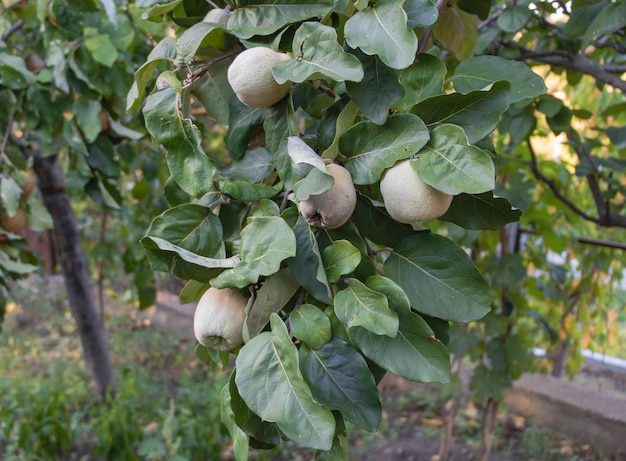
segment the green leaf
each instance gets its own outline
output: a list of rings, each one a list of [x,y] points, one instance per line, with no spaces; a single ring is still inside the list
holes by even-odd
[[[231,397],[229,389],[229,385],[227,382],[222,389],[220,395],[220,405],[221,421],[227,429],[233,442],[233,452],[237,461],[247,461],[249,454],[249,442],[248,435],[235,423],[235,416],[231,407]]]
[[[261,184],[252,184],[246,181],[235,181],[225,180],[220,185],[221,191],[236,200],[247,202],[255,202],[264,199],[268,199],[273,197],[280,192],[282,188],[282,184],[277,184],[276,186],[272,186]]]
[[[407,26],[407,13],[401,8],[405,0],[381,0],[369,8],[360,11],[355,14],[346,22],[344,32],[347,43],[353,48],[359,48],[368,55],[378,55],[384,64],[394,69],[404,69],[413,63],[417,49],[417,38],[412,29]]]
[[[170,88],[152,94],[148,98],[143,111],[147,128],[156,143],[160,143],[168,151],[167,162],[172,176],[181,189],[192,196],[197,197],[209,192],[212,188],[215,165],[202,149],[202,135],[191,119],[184,118],[180,109],[181,105],[180,95],[174,89]]]
[[[332,295],[322,261],[317,241],[314,233],[311,227],[304,218],[299,217],[297,222],[293,230],[295,234],[297,242],[297,249],[296,256],[288,261],[288,266],[295,279],[319,301],[328,304],[332,303]]]
[[[497,229],[508,223],[517,222],[522,214],[521,210],[512,207],[511,203],[505,198],[499,197],[495,197],[492,192],[477,195],[461,194],[454,198],[450,207],[446,213],[438,219],[444,221],[451,222],[467,229]]]
[[[348,93],[361,112],[367,116],[370,120],[377,124],[383,124],[387,120],[389,109],[392,103],[401,99],[404,95],[404,91],[402,87],[398,82],[397,72],[384,65],[377,56],[368,56],[360,53],[359,58],[362,64],[364,72],[364,78],[359,82],[346,82],[346,88]]]
[[[583,38],[581,48],[583,49],[589,45],[593,41],[598,39],[603,36],[609,35],[624,29],[626,26],[626,5],[622,2],[618,2],[609,4],[593,18],[587,28]]]
[[[459,125],[465,130],[470,144],[474,144],[491,133],[497,125],[500,115],[509,107],[510,93],[510,84],[506,82],[495,82],[489,91],[474,91],[464,95],[456,93],[432,97],[418,103],[410,112],[419,116],[431,129],[443,123],[449,123]]]
[[[274,169],[272,161],[272,155],[266,148],[261,147],[248,150],[242,160],[229,167],[224,167],[218,168],[218,173],[225,178],[236,181],[246,181],[250,183],[257,183],[268,177]]]
[[[326,148],[322,154],[323,158],[335,159],[339,154],[339,142],[341,135],[353,125],[358,113],[358,109],[355,103],[351,100],[346,104],[344,99],[336,102],[335,104],[343,104],[345,105],[334,120],[334,126],[332,127],[333,133],[333,139],[330,145]],[[326,116],[330,110],[333,106],[330,106],[327,112]]]
[[[491,296],[489,286],[467,254],[451,241],[442,236],[425,232],[420,232],[409,236],[400,241],[384,264],[385,274],[403,288],[411,303],[412,308],[431,316],[456,322],[467,322],[479,319],[490,311]]]
[[[264,421],[259,416],[252,412],[241,396],[237,387],[235,380],[236,380],[237,370],[235,369],[231,374],[229,382],[229,389],[231,397],[231,406],[236,424],[247,434],[251,437],[250,441],[252,446],[263,449],[270,449],[280,444],[281,440],[280,434],[276,424]]]
[[[542,78],[531,70],[525,63],[513,61],[496,56],[477,56],[462,62],[457,66],[451,79],[457,91],[463,94],[488,88],[497,81],[507,81],[511,84],[510,104],[526,99],[533,99],[548,91]]]
[[[511,6],[502,11],[500,15],[497,19],[497,24],[500,29],[506,32],[514,33],[523,28],[532,16],[532,12],[527,4]]]
[[[344,240],[349,241],[352,245],[358,249],[361,255],[361,261],[354,271],[354,276],[360,279],[364,279],[368,276],[376,273],[376,268],[374,263],[368,252],[368,247],[365,242],[364,237],[360,231],[360,226],[358,227],[350,220],[349,222],[337,229],[325,229],[318,236],[321,248],[325,248],[330,245],[335,241]]]
[[[283,101],[271,107],[268,114],[263,123],[263,128],[265,135],[266,148],[271,152],[274,166],[280,178],[284,185],[285,190],[291,190],[295,179],[292,174],[292,162],[287,149],[288,137],[299,135],[298,120],[291,98],[285,98]]]
[[[12,260],[7,256],[3,253],[0,253],[0,268],[5,271],[18,275],[24,275],[29,274],[37,270],[39,268],[34,265]]]
[[[176,44],[174,38],[167,36],[161,40],[149,54],[146,61],[135,73],[135,81],[127,96],[127,111],[138,109],[142,101],[146,86],[149,81],[154,78],[154,71],[163,63],[173,61],[176,54]]]
[[[325,78],[329,78],[335,81],[360,81],[363,77],[363,69],[359,60],[353,55],[345,52],[337,42],[337,33],[334,28],[315,22],[306,22],[299,27],[294,36],[292,47],[297,58],[282,62],[273,67],[272,72],[274,77],[279,84],[289,81],[300,83],[306,80]]]
[[[34,84],[34,75],[27,69],[23,59],[6,53],[0,53],[0,86],[4,86],[16,90],[24,89]],[[66,82],[64,86],[68,86]]]
[[[410,311],[410,302],[404,290],[394,281],[386,277],[379,275],[373,275],[368,277],[365,283],[367,287],[386,296],[389,305],[392,310],[398,314],[407,313]]]
[[[380,206],[376,206],[363,196],[359,195],[357,198],[357,204],[354,212],[351,218],[358,228],[364,237],[378,244],[389,246],[394,246],[399,240],[413,232],[413,228],[409,225],[400,223],[392,219],[387,213],[384,207]]]
[[[317,350],[304,346],[300,348],[300,366],[304,379],[308,382],[315,400],[330,409],[340,411],[347,420],[371,432],[376,431],[380,424],[382,412],[378,391],[374,378],[365,360],[361,354],[347,343],[338,338],[334,338]]]
[[[607,6],[607,2],[598,2],[576,8],[572,11],[568,21],[563,27],[562,31],[564,36],[569,39],[576,39],[585,34],[589,29],[590,23],[590,18],[595,18],[599,15],[600,11]]]
[[[184,204],[168,209],[154,219],[146,233],[146,236],[162,238],[177,246],[197,254],[208,257],[215,257],[219,252],[223,236],[221,223],[219,219],[209,208],[194,204]]]
[[[241,349],[236,360],[237,373],[235,380],[239,393],[249,408],[266,421],[276,423],[285,436],[300,446],[326,450],[331,448],[335,430],[335,420],[330,410],[314,401],[309,387],[300,374],[297,349],[291,340],[284,324],[277,314],[272,314],[271,321],[272,332],[262,333],[254,338]]]
[[[82,98],[78,98],[74,103],[74,115],[76,123],[83,133],[85,137],[85,142],[90,143],[95,141],[102,129],[102,125],[100,122],[100,111],[102,108],[100,101],[96,101],[92,99]]]
[[[301,178],[294,183],[293,188],[294,196],[298,201],[307,200],[310,195],[319,195],[327,191],[332,187],[334,180],[328,171],[322,158],[299,137],[291,136],[288,138],[287,147],[288,153],[296,167],[291,170],[295,177]]]
[[[206,59],[218,56],[221,50],[226,49],[228,43],[226,30],[218,24],[201,21],[184,31],[182,35],[178,38],[176,45],[177,54],[175,62],[180,66],[193,61],[200,51],[204,51],[198,58]],[[207,55],[206,48],[212,48],[211,52]]]
[[[344,166],[351,173],[354,184],[376,184],[385,169],[390,167],[398,161],[412,156],[427,143],[429,136],[428,130],[421,119],[410,114],[398,114],[389,117],[384,125],[380,125],[367,121],[358,123],[344,133],[340,138],[339,147],[341,153],[349,159]]]
[[[495,189],[495,167],[490,155],[485,151],[477,147],[469,145],[467,137],[462,128],[456,125],[444,124],[432,129],[430,142],[416,155],[417,160],[411,162],[411,166],[426,183],[443,192],[452,195],[463,193],[481,193]]]
[[[348,330],[349,337],[365,356],[384,369],[401,376],[411,381],[448,383],[450,379],[450,358],[448,352],[441,342],[435,339],[432,329],[428,325],[420,316],[412,312],[399,311],[400,325],[396,338],[376,335],[361,327],[353,327]]]
[[[202,282],[209,283],[215,276],[215,271],[206,269],[217,269],[232,268],[241,261],[239,255],[224,259],[214,259],[201,256],[170,243],[162,238],[146,236],[140,241],[146,249],[148,258],[151,266],[154,270],[171,273],[185,280],[192,279]]]
[[[14,217],[19,207],[19,201],[22,194],[22,189],[12,177],[6,177],[2,176],[0,179],[0,196],[2,207],[2,211],[6,212],[10,217]]]
[[[439,17],[439,13],[434,0],[405,0],[403,7],[407,15],[408,25],[411,29],[420,28],[429,28],[435,25]]]
[[[417,54],[417,62],[408,68],[403,70],[400,75],[399,81],[404,88],[404,97],[399,101],[391,106],[402,111],[407,111],[418,102],[433,96],[443,95],[443,91],[444,81],[447,73],[447,69],[441,60],[435,56],[423,53]]]
[[[228,22],[228,29],[238,37],[245,40],[255,35],[269,35],[289,24],[297,23],[318,16],[325,16],[332,8],[333,1],[329,0],[256,0],[252,2],[237,2],[240,7],[235,10]]]
[[[328,280],[331,284],[338,281],[342,275],[348,274],[354,271],[361,261],[361,252],[347,240],[337,240],[323,250],[322,257]]]
[[[105,34],[99,34],[86,38],[83,42],[84,47],[88,50],[95,61],[107,67],[112,67],[118,57],[118,52],[110,37]]]
[[[181,290],[179,294],[179,300],[180,304],[187,304],[198,301],[207,289],[210,288],[210,284],[203,283],[193,280],[189,280],[184,286]]]
[[[294,233],[285,221],[279,217],[250,217],[249,222],[241,232],[241,261],[233,268],[222,273],[210,283],[217,288],[233,287],[243,288],[258,281],[260,276],[269,276],[275,274],[280,268],[282,261],[296,255],[296,240]]]
[[[230,107],[229,103],[234,93],[227,79],[227,70],[234,58],[234,57],[233,57],[216,62],[206,69],[206,73],[196,82],[191,86],[192,95],[203,105],[207,112],[207,115],[211,117],[221,125],[228,125],[230,114]]]
[[[289,322],[293,336],[303,342],[309,347],[313,349],[318,349],[327,343],[331,340],[331,324],[329,319],[319,307],[309,304],[303,304],[289,314]]]
[[[267,278],[262,284],[261,288],[257,291],[255,299],[247,313],[246,324],[248,338],[252,338],[260,333],[268,323],[271,313],[277,313],[284,307],[295,294],[300,287],[288,269],[282,269],[272,276]]]
[[[264,109],[250,107],[246,106],[235,97],[230,100],[228,130],[224,138],[225,143],[231,157],[237,160],[244,156],[247,151],[249,142],[257,127],[262,124],[266,113]]]
[[[378,335],[385,335],[393,338],[397,335],[398,329],[398,316],[394,311],[389,308],[388,301],[385,295],[370,289],[364,284],[357,279],[351,278],[347,287],[336,294],[334,300],[335,313],[340,320],[349,328],[356,326],[360,326]]]

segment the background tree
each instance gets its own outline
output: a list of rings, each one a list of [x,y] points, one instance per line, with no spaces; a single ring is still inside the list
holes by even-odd
[[[140,124],[125,115],[125,97],[131,85],[130,75],[151,49],[145,34],[160,32],[160,27],[136,19],[133,6],[117,10],[113,2],[79,2],[55,0],[47,3],[22,1],[7,3],[2,11],[0,61],[2,76],[0,83],[2,147],[0,188],[3,225],[0,231],[2,254],[0,261],[2,289],[0,312],[4,310],[10,279],[35,270],[36,256],[26,252],[20,232],[26,225],[35,230],[53,227],[71,308],[81,336],[87,362],[99,392],[115,391],[116,381],[108,350],[102,318],[98,316],[92,281],[96,267],[105,268],[93,251],[89,260],[81,246],[81,233],[89,232],[95,218],[103,239],[108,233],[109,246],[102,258],[115,265],[116,278],[123,263],[129,273],[135,272],[134,285],[143,305],[150,305],[156,299],[151,271],[142,263],[146,257],[135,247],[144,223],[135,203],[141,199],[147,204],[138,209],[161,208],[160,197],[152,192],[161,172],[150,145],[141,141]],[[38,192],[31,196],[33,175],[37,176]],[[24,217],[19,225],[7,226],[5,221]]]

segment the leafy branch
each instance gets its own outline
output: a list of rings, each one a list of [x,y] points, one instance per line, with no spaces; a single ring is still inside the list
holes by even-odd
[[[514,43],[501,43],[502,45],[512,47],[521,51],[521,54],[513,59],[521,61],[533,60],[539,62],[547,64],[577,71],[590,76],[598,81],[610,85],[626,94],[626,81],[621,79],[618,74],[622,73],[626,70],[623,66],[603,65],[579,53],[575,54],[562,50],[554,50],[543,52],[537,52]]]
[[[576,214],[586,220],[605,227],[619,227],[626,228],[626,217],[610,211],[608,203],[603,198],[596,178],[591,174],[586,176],[587,181],[591,190],[598,213],[598,216],[593,216],[587,213],[580,208],[562,192],[554,180],[550,178],[540,171],[537,160],[537,157],[530,140],[527,140],[527,146],[531,157],[530,166],[533,175],[550,189],[554,196]]]

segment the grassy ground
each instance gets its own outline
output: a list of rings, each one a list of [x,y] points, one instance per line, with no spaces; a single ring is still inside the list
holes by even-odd
[[[96,403],[92,398],[73,321],[59,281],[46,282],[32,278],[15,287],[14,292],[20,302],[10,305],[0,336],[0,460],[146,460],[230,460],[229,439],[219,421],[219,392],[226,380],[226,376],[211,371],[195,358],[193,343],[174,331],[165,331],[142,319],[134,307],[110,300],[107,307],[106,324],[119,381],[119,392],[115,401]],[[384,412],[381,429],[375,435],[348,425],[352,459],[361,461],[436,460],[443,421],[442,416],[450,391],[436,386],[410,386],[391,383],[381,386]],[[569,439],[540,431],[531,422],[502,414],[491,461],[594,461],[611,459],[595,452],[593,447],[578,446]],[[450,450],[452,460],[476,460],[480,436],[480,409],[468,403],[459,410],[455,423],[455,440]],[[253,454],[253,459],[295,461],[312,459],[312,454],[286,443],[280,450]]]

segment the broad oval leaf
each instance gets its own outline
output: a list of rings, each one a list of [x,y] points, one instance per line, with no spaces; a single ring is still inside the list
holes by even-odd
[[[313,17],[326,15],[332,8],[333,0],[261,0],[252,2],[238,2],[241,7],[242,3],[246,3],[245,7],[236,9],[228,20],[228,29],[238,37],[244,40],[255,35],[269,35],[286,25],[303,21]]]
[[[249,218],[249,222],[241,232],[241,261],[233,268],[222,273],[210,283],[217,288],[233,287],[243,288],[258,281],[260,276],[267,276],[275,274],[280,268],[282,261],[296,255],[296,239],[292,230],[286,222],[281,217],[270,217],[261,216]]]
[[[297,245],[297,251],[295,257],[288,260],[288,266],[295,279],[318,300],[329,305],[332,301],[332,295],[320,253],[318,244],[312,229],[304,218],[300,217],[297,222],[293,230],[296,237]]]
[[[347,420],[371,432],[376,431],[380,424],[382,410],[377,387],[373,376],[363,356],[354,348],[340,339],[335,337],[316,351],[306,346],[300,347],[300,366],[304,379],[308,382],[315,400],[331,409],[340,411]]]
[[[351,219],[357,226],[362,235],[376,243],[388,246],[393,246],[400,240],[413,232],[413,228],[409,225],[403,224],[396,221],[391,218],[383,206],[376,206],[368,199],[360,194],[357,199],[357,204]]]
[[[273,67],[272,72],[274,77],[279,84],[289,81],[300,83],[309,79],[329,78],[335,81],[361,81],[363,77],[363,69],[360,61],[354,55],[345,52],[337,42],[337,33],[334,28],[315,22],[308,22],[301,25],[295,33],[292,47],[298,58],[282,62]]]
[[[255,299],[247,313],[246,324],[248,338],[251,338],[259,334],[269,322],[271,313],[279,312],[289,301],[297,291],[300,286],[293,277],[288,269],[282,269],[274,275],[266,279],[259,290],[257,290]]]
[[[378,55],[386,65],[394,69],[404,69],[413,63],[417,49],[418,42],[415,34],[412,29],[407,26],[407,13],[401,8],[405,0],[381,0],[375,4],[354,14],[346,23],[344,31],[347,43],[353,48],[359,48],[368,55]]]
[[[192,61],[196,56],[201,48],[210,47],[214,49],[210,56],[201,56],[202,59],[216,56],[227,47],[228,42],[228,38],[226,30],[218,24],[201,21],[184,31],[177,41],[176,46],[177,53],[176,62],[177,65],[184,65]]]
[[[422,119],[430,128],[445,123],[449,123],[459,125],[465,130],[470,144],[474,144],[488,135],[494,130],[502,113],[508,108],[510,99],[510,85],[507,81],[495,82],[489,91],[474,91],[464,95],[456,93],[432,97],[418,103],[411,111]]]
[[[168,153],[167,162],[172,176],[181,189],[192,196],[197,197],[210,191],[213,184],[213,178],[216,168],[215,164],[205,153],[201,146],[202,138],[200,131],[189,118],[184,118],[180,109],[181,105],[180,95],[172,87],[149,95],[143,110],[146,126],[156,143],[162,144]]]
[[[511,85],[511,104],[524,99],[534,98],[545,93],[547,89],[543,79],[535,73],[525,63],[513,61],[496,56],[477,56],[462,62],[457,66],[451,79],[457,91],[464,94],[485,89],[497,81],[508,81]]]
[[[209,257],[215,257],[220,249],[223,234],[221,222],[217,216],[213,214],[209,208],[194,204],[185,204],[168,209],[154,219],[146,233],[147,236],[163,238],[173,244],[197,254]]]
[[[336,316],[349,328],[355,326],[360,326],[378,335],[385,335],[394,338],[398,331],[398,316],[394,311],[389,308],[388,301],[385,295],[370,289],[364,284],[357,279],[351,278],[348,283],[348,287],[340,291],[335,295],[334,302],[334,308]]]
[[[390,69],[381,62],[379,57],[375,56],[368,56],[360,53],[359,58],[363,66],[364,76],[360,82],[346,82],[346,88],[348,93],[361,112],[363,112],[370,120],[379,125],[384,123],[387,119],[390,105],[404,96],[404,89],[398,82],[398,78],[397,71]]]
[[[338,281],[342,275],[348,274],[354,271],[358,266],[361,260],[361,254],[359,249],[346,240],[335,240],[322,251],[322,258],[329,283],[334,283]]]
[[[383,294],[387,297],[388,303],[391,309],[400,314],[410,312],[410,302],[404,290],[394,281],[386,277],[379,275],[374,275],[369,277],[368,277],[365,283],[367,287],[375,291]]]
[[[438,57],[424,53],[419,53],[417,57],[416,63],[400,73],[399,81],[404,89],[404,97],[399,101],[392,104],[392,107],[399,109],[401,111],[407,111],[418,102],[433,96],[443,95],[443,88],[447,70],[444,64]]]
[[[495,189],[495,166],[489,154],[485,151],[475,146],[470,146],[466,135],[463,129],[456,125],[444,124],[432,129],[430,142],[416,156],[417,160],[411,162],[411,166],[426,183],[443,192],[452,195],[463,193],[481,193]]]
[[[330,320],[326,315],[319,307],[309,304],[302,304],[295,310],[290,313],[289,318],[290,325],[293,336],[308,346],[313,349],[318,349],[330,341],[332,336]]]
[[[439,13],[434,0],[406,0],[403,5],[403,8],[407,15],[407,23],[410,28],[414,29],[418,27],[423,28],[429,28],[435,25],[439,17]]]
[[[450,379],[450,361],[449,354],[444,345],[434,337],[433,331],[420,316],[412,312],[399,312],[400,320],[400,328],[396,337],[392,338],[385,336],[376,335],[361,327],[353,327],[348,330],[349,337],[362,353],[382,368],[412,381],[448,383]]]
[[[261,184],[252,184],[246,181],[234,181],[226,180],[221,183],[220,187],[221,191],[236,200],[247,202],[256,202],[264,199],[268,199],[273,197],[281,191],[283,185],[272,186]]]
[[[207,72],[191,86],[192,94],[204,107],[208,115],[222,125],[228,125],[230,114],[230,107],[229,103],[232,98],[234,93],[227,79],[227,70],[235,57],[221,60],[204,69]]]
[[[522,213],[518,208],[513,208],[510,202],[506,198],[500,197],[495,197],[492,192],[487,192],[479,195],[462,194],[455,196],[450,207],[446,213],[438,219],[454,223],[464,228],[476,230],[487,229],[495,230],[509,223],[518,221]]]
[[[490,311],[491,296],[489,286],[467,254],[450,240],[442,236],[425,232],[420,232],[409,236],[400,241],[384,264],[385,274],[403,288],[411,303],[412,308],[431,316],[456,322],[467,322],[479,319]]]
[[[240,261],[240,256],[235,256],[225,259],[214,259],[201,256],[173,244],[161,238],[147,236],[140,241],[146,249],[149,262],[153,269],[165,272],[172,273],[185,280],[192,279],[202,282],[208,283],[215,277],[217,269],[231,268],[236,266]]]
[[[229,167],[218,168],[219,175],[230,180],[241,181],[246,181],[250,183],[256,183],[264,179],[271,174],[274,169],[272,161],[272,154],[265,148],[260,147],[247,150],[242,160]]]
[[[430,136],[428,130],[421,119],[411,114],[399,114],[389,117],[384,125],[380,125],[367,121],[358,123],[344,133],[341,137],[339,143],[340,152],[349,159],[344,166],[350,171],[354,183],[364,185],[373,184],[379,180],[384,170],[394,165],[397,161],[408,158],[418,152],[428,141]]]
[[[248,407],[264,420],[270,422],[275,422],[286,437],[301,446],[324,450],[331,448],[335,430],[335,420],[330,410],[314,401],[309,387],[302,377],[299,369],[297,349],[291,340],[285,326],[276,313],[271,315],[272,332],[264,332],[254,338],[241,349],[236,360],[237,373],[235,379],[238,391]]]

